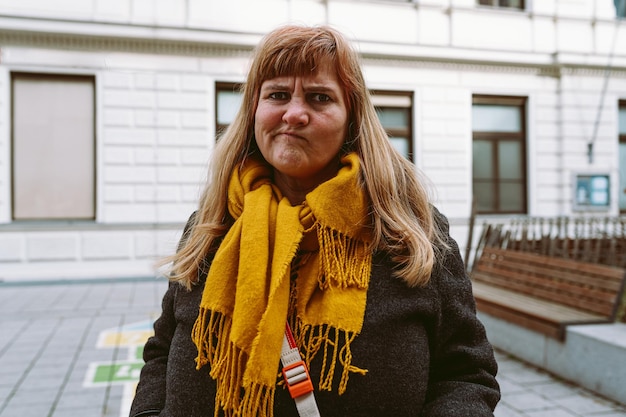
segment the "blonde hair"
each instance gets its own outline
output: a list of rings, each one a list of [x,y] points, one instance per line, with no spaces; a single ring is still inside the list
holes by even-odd
[[[242,105],[233,121],[217,142],[209,167],[209,177],[199,202],[199,206],[183,244],[176,254],[166,260],[172,262],[171,279],[190,287],[197,279],[198,270],[208,253],[214,250],[233,222],[227,208],[228,183],[233,169],[241,164],[251,155],[260,155],[254,136],[254,120],[261,86],[264,81],[286,75],[304,75],[313,73],[323,64],[329,63],[336,71],[339,82],[343,86],[349,119],[348,136],[342,149],[343,153],[356,152],[361,159],[363,188],[370,198],[374,239],[373,248],[388,251],[398,265],[395,273],[411,286],[424,285],[429,280],[439,249],[446,247],[445,240],[435,220],[428,193],[417,173],[415,166],[392,147],[375,111],[362,73],[358,56],[343,35],[328,26],[308,27],[290,25],[276,29],[265,36],[255,51],[246,82],[242,88]]]

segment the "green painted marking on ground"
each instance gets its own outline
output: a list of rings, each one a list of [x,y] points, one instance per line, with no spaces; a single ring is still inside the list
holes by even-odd
[[[143,362],[123,362],[125,363],[103,364],[97,365],[93,378],[93,383],[117,383],[136,382],[139,378],[140,372],[144,364]]]

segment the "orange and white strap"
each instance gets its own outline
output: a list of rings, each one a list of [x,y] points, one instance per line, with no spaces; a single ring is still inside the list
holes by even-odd
[[[300,417],[320,417],[314,395],[312,382],[306,366],[300,355],[298,348],[290,328],[288,324],[286,324],[281,353],[282,370],[283,376],[289,390],[291,396],[294,400]]]

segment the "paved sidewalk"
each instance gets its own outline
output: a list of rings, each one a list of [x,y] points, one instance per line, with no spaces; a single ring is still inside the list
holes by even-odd
[[[152,321],[159,315],[161,298],[168,284],[162,279],[144,279],[140,280],[108,280],[39,284],[0,284],[0,417],[84,417],[127,416],[128,411],[141,365],[141,350],[144,342],[151,332]],[[560,381],[541,371],[523,364],[499,352],[500,372],[498,378],[502,387],[503,398],[496,411],[496,417],[587,417],[591,416],[626,417],[626,407],[603,399],[575,386]]]

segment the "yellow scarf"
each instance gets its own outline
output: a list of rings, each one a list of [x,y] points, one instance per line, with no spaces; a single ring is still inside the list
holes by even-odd
[[[275,391],[283,336],[290,300],[290,278],[292,263],[304,237],[316,237],[318,249],[308,253],[297,274],[295,303],[297,313],[295,334],[307,365],[320,352],[323,356],[322,374],[318,389],[332,390],[334,370],[338,362],[344,367],[337,387],[340,394],[345,392],[349,372],[366,373],[351,364],[350,344],[361,330],[371,269],[372,254],[369,250],[368,201],[359,184],[359,158],[353,153],[342,158],[342,166],[335,177],[320,185],[307,195],[304,204],[292,206],[271,181],[271,169],[266,165],[249,158],[243,169],[234,169],[229,186],[229,210],[235,221],[217,251],[208,275],[192,337],[198,349],[197,369],[208,363],[211,367],[210,375],[217,381],[215,416],[221,408],[227,416],[272,416]]]

